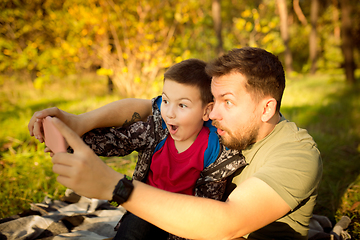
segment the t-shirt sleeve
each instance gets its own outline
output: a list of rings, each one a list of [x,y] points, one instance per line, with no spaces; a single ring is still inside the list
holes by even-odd
[[[267,156],[269,159],[259,171],[252,175],[262,180],[275,190],[287,203],[292,210],[296,207],[305,199],[311,196],[317,189],[316,189],[321,178],[322,170],[322,164],[320,155],[315,145],[307,142],[301,144],[297,143],[286,143],[280,147],[269,156]],[[291,152],[287,150],[291,148]]]

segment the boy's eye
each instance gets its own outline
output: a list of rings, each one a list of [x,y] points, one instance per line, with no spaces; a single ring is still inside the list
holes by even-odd
[[[164,99],[161,101],[165,104],[169,103],[167,102],[169,101]]]
[[[181,108],[185,108],[188,107],[184,104],[179,104],[179,107]]]

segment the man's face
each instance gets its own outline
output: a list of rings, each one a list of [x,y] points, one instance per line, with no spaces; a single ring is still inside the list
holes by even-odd
[[[213,121],[213,125],[218,128],[218,132],[224,145],[231,149],[243,150],[244,149],[251,144],[256,143],[261,122],[261,111],[258,103],[254,102],[250,94],[246,91],[245,84],[247,80],[241,73],[231,73],[226,75],[218,77],[213,77],[211,87],[215,103],[214,107],[210,114],[210,117]]]

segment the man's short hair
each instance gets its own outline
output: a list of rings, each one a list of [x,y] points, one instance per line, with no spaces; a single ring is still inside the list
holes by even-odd
[[[165,72],[164,76],[164,80],[172,80],[178,83],[197,87],[200,91],[200,94],[203,105],[213,101],[213,96],[211,92],[211,77],[205,72],[206,62],[198,59],[189,59],[180,62],[172,66]]]
[[[252,96],[255,101],[260,101],[263,97],[270,96],[277,100],[276,110],[279,112],[283,93],[285,86],[285,76],[283,67],[277,56],[261,48],[247,47],[238,49],[234,49],[210,63],[206,66],[206,72],[213,77],[217,77],[233,73],[239,73],[245,76],[247,80],[246,89]]]

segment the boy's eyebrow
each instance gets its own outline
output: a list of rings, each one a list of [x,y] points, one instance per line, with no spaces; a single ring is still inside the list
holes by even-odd
[[[192,102],[192,100],[188,98],[184,97],[184,98],[177,99],[180,101],[183,100],[187,100],[191,102]],[[168,98],[169,98],[165,92],[162,92],[162,95],[164,95]]]

